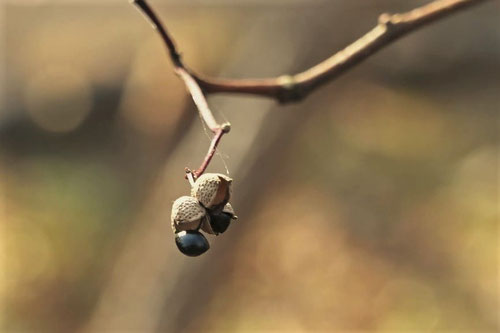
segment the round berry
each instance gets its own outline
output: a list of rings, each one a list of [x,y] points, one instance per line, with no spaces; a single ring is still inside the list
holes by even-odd
[[[222,212],[220,213],[210,214],[210,218],[209,220],[213,231],[217,234],[225,232],[229,226],[230,222],[231,222],[232,216],[229,214]]]
[[[196,231],[182,231],[175,234],[175,241],[178,248],[182,253],[188,256],[198,256],[206,252],[210,248],[209,244],[207,240],[200,232]]]

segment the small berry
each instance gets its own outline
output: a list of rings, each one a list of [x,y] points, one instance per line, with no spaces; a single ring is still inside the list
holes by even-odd
[[[229,214],[223,213],[215,213],[217,214],[212,214],[210,217],[210,221],[213,231],[217,234],[225,232],[229,226],[229,225],[231,221],[231,217]]]
[[[232,219],[237,219],[234,213],[232,206],[228,203],[227,203],[222,210],[223,211],[217,212],[213,211],[208,214],[209,218],[202,224],[202,230],[208,233],[217,235],[226,231]]]
[[[210,248],[209,244],[207,240],[200,232],[196,231],[182,231],[175,234],[175,241],[178,248],[183,254],[193,257],[198,256],[206,252]]]

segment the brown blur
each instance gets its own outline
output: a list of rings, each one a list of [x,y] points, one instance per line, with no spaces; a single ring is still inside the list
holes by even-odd
[[[239,218],[223,235],[208,238],[212,248],[200,258],[183,257],[177,250],[170,227],[171,202],[190,191],[183,177],[184,167],[197,168],[209,146],[209,138],[157,35],[143,17],[126,1],[23,1],[3,1],[0,7],[0,332],[332,332],[355,331],[382,332],[493,332],[499,329],[499,286],[498,263],[500,60],[499,4],[496,0],[448,18],[400,40],[298,104],[282,105],[261,98],[222,95],[209,98],[217,118],[233,125],[208,171],[228,173],[234,178],[233,205]],[[150,2],[159,11],[182,51],[186,63],[201,73],[229,77],[264,77],[299,72],[321,61],[372,28],[380,13],[410,10],[423,1],[243,0],[154,1]]]

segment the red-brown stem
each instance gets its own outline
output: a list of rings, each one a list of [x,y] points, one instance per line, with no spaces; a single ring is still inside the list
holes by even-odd
[[[222,125],[218,124],[209,107],[204,93],[200,87],[198,81],[186,67],[182,61],[180,54],[172,37],[168,32],[164,25],[154,11],[145,0],[133,0],[133,2],[151,22],[154,28],[160,35],[166,47],[172,61],[174,65],[176,74],[182,79],[196,106],[202,118],[214,135],[211,144],[203,162],[199,168],[193,172],[194,179],[198,177],[206,170],[216,151],[218,145],[223,135],[229,132],[231,126],[227,123]]]
[[[317,88],[334,79],[391,43],[403,36],[421,27],[464,9],[481,3],[488,0],[438,0],[404,13],[390,15],[382,14],[379,19],[378,25],[362,37],[324,61],[303,72],[293,75],[285,75],[273,78],[255,79],[232,79],[207,77],[190,72],[193,78],[197,81],[203,92],[207,94],[218,93],[225,93],[248,94],[264,97],[273,98],[283,103],[301,100]],[[146,0],[137,0],[143,2]]]
[[[195,179],[197,178],[204,173],[206,169],[209,165],[217,149],[217,147],[222,137],[225,133],[228,133],[222,128],[220,128],[216,130],[211,142],[209,149],[206,155],[204,160],[201,165],[197,170],[193,171],[193,174]]]
[[[133,2],[150,21],[154,29],[158,32],[164,43],[174,65],[176,74],[182,79],[196,106],[199,111],[202,118],[213,133],[215,133],[221,126],[216,121],[209,107],[204,94],[198,83],[198,81],[186,67],[183,62],[174,40],[159,18],[154,11],[149,5],[146,0],[133,0]]]
[[[205,96],[197,82],[187,70],[183,67],[176,67],[176,72],[178,75],[184,82],[202,118],[212,132],[215,133],[222,127],[217,122],[214,117],[212,112],[209,107]]]
[[[385,14],[380,15],[378,25],[363,36],[345,48],[341,50],[322,62],[300,73],[293,75],[286,75],[276,78],[254,79],[230,79],[195,76],[203,90],[207,93],[226,93],[249,94],[276,99],[283,103],[301,100],[317,88],[331,81],[398,39],[419,28],[456,12],[481,3],[488,0],[436,0],[426,5],[414,9],[408,12],[393,15]]]
[[[206,101],[205,94],[214,93],[229,93],[250,94],[264,97],[273,98],[283,103],[297,101],[307,96],[312,91],[330,81],[357,65],[378,51],[396,40],[421,27],[458,11],[488,0],[436,0],[428,4],[400,14],[382,14],[377,25],[362,37],[324,61],[303,72],[293,75],[284,75],[276,78],[260,79],[229,79],[205,77],[194,73],[183,64],[180,54],[173,39],[157,16],[145,0],[132,0],[150,20],[164,42],[177,73],[184,82],[196,105],[203,119],[214,134],[210,148],[202,165],[194,172],[196,177],[203,173],[213,157],[221,137],[229,130],[229,126],[222,126],[217,123]]]
[[[154,29],[158,32],[162,39],[170,55],[172,61],[176,67],[184,67],[181,58],[180,53],[177,48],[173,38],[168,32],[164,25],[154,11],[149,5],[146,0],[132,0],[131,2],[138,7],[141,11],[151,23]]]

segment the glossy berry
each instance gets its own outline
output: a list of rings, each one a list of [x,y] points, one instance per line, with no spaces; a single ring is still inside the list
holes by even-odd
[[[216,234],[222,233],[226,231],[231,221],[232,217],[230,214],[223,212],[220,213],[210,214],[210,219],[209,219],[212,229],[215,233]]]
[[[188,256],[198,256],[206,252],[210,248],[209,244],[207,240],[200,232],[196,231],[182,231],[175,234],[175,241],[178,248],[182,253]]]
[[[207,218],[202,222],[201,229],[209,234],[217,235],[226,231],[232,219],[236,220],[237,216],[235,215],[234,210],[231,204],[227,203],[221,210],[209,210],[207,213]]]

